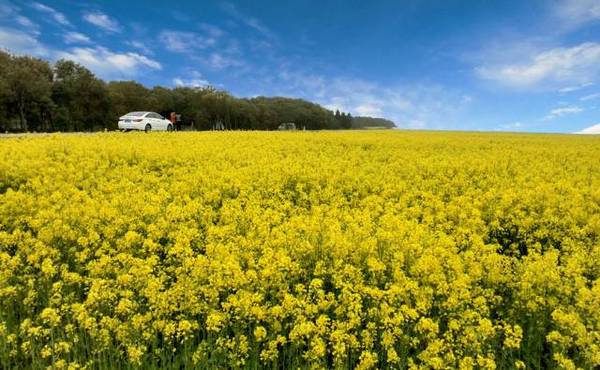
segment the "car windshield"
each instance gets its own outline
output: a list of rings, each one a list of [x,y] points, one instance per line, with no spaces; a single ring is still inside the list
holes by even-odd
[[[129,113],[128,113],[124,116],[142,116],[146,114],[148,112],[131,112]]]

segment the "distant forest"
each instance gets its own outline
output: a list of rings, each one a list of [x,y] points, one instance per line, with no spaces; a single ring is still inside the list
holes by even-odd
[[[395,127],[395,123],[389,120],[382,118],[376,118],[370,117],[358,116],[356,117],[352,117],[352,128],[367,128],[371,127],[384,128],[391,128]]]
[[[17,56],[0,50],[0,132],[55,131],[93,131],[117,128],[118,117],[130,111],[153,111],[167,116],[172,111],[181,114],[185,124],[194,122],[194,129],[209,130],[217,126],[235,130],[275,130],[281,123],[292,122],[300,129],[314,130],[323,129],[347,129],[373,127],[394,127],[394,123],[388,120],[366,117],[353,117],[348,113],[328,110],[317,104],[300,99],[276,97],[237,98],[226,92],[212,87],[194,88],[186,87],[168,88],[157,86],[150,89],[134,81],[114,81],[106,82],[98,78],[87,68],[68,60],[60,60],[53,64],[44,60],[28,56]]]

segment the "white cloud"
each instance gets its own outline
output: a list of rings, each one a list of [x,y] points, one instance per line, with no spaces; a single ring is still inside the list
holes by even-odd
[[[599,81],[600,73],[600,44],[596,38],[592,37],[592,33],[582,33],[579,43],[565,43],[575,31],[591,31],[591,28],[584,28],[594,22],[600,25],[600,0],[550,0],[543,4],[547,11],[541,13],[536,22],[544,26],[544,33],[530,34],[515,33],[514,27],[497,33],[511,36],[502,42],[487,39],[483,52],[475,53],[464,53],[467,59],[475,57],[479,59],[475,72],[480,78],[513,88],[556,91],[560,93],[568,93],[582,89]]]
[[[585,110],[581,108],[576,106],[568,106],[566,107],[562,107],[551,110],[549,114],[542,119],[545,120],[550,120],[567,115],[583,112],[581,111]]]
[[[231,56],[222,54],[218,52],[214,52],[205,57],[202,56],[197,59],[210,68],[215,70],[219,70],[230,67],[240,67],[244,65],[244,63],[236,58]]]
[[[35,36],[16,29],[0,27],[0,48],[5,49],[13,53],[20,54],[24,54],[42,57],[48,56],[49,50],[44,45],[39,42]]]
[[[579,134],[600,134],[600,123],[599,123],[586,128],[578,132],[575,133]]]
[[[205,80],[200,72],[196,71],[191,71],[187,77],[188,78],[178,77],[173,79],[173,84],[178,87],[189,87],[196,88],[209,86],[211,84],[206,80]]]
[[[188,55],[190,59],[194,60],[201,63],[211,69],[216,70],[232,67],[240,67],[245,64],[238,57],[240,50],[236,40],[232,39],[226,40],[228,43],[227,47],[222,46],[217,48],[218,40],[224,33],[220,29],[207,25],[203,25],[207,35],[203,35],[195,32],[190,32],[167,30],[160,32],[158,39],[167,50]]]
[[[563,93],[567,93],[577,91],[593,85],[593,83],[589,82],[581,84],[578,85],[564,87],[559,89],[558,92]]]
[[[567,114],[583,112],[583,109],[579,107],[563,107],[561,108],[553,109],[551,112],[552,115],[559,116]]]
[[[83,19],[88,22],[108,32],[120,32],[121,28],[118,22],[107,15],[99,11],[94,11],[92,12],[88,12],[84,14]]]
[[[362,104],[357,106],[353,109],[358,115],[365,116],[371,116],[378,117],[382,115],[383,114],[382,105],[381,103],[369,103],[365,104]]]
[[[233,17],[247,26],[253,29],[264,36],[270,39],[274,39],[276,38],[273,32],[259,20],[256,18],[245,14],[236,7],[233,3],[227,2],[223,2],[221,5],[223,9]]]
[[[71,24],[68,20],[66,16],[62,13],[48,6],[38,2],[31,3],[31,7],[41,12],[43,12],[47,14],[55,21],[60,24],[64,26],[70,26]]]
[[[66,43],[71,44],[83,44],[90,43],[91,41],[89,37],[84,34],[77,32],[67,32],[67,33],[63,35],[63,38]]]
[[[15,21],[20,25],[24,27],[26,27],[30,29],[37,29],[37,25],[33,23],[30,19],[24,16],[20,15],[19,15],[15,17]]]
[[[558,2],[554,9],[556,14],[563,22],[568,27],[577,27],[589,22],[600,20],[600,2],[597,0],[563,0]]]
[[[272,37],[272,34],[269,28],[264,25],[257,18],[251,17],[249,17],[245,19],[245,24],[266,36],[271,37]]]
[[[321,75],[294,70],[286,66],[280,66],[278,75],[265,75],[265,80],[278,87],[268,95],[280,95],[298,97],[317,102],[326,108],[333,111],[338,110],[356,115],[366,115],[390,119],[402,128],[420,129],[424,128],[439,129],[459,126],[467,128],[468,123],[459,119],[460,115],[472,102],[473,98],[459,91],[449,90],[440,86],[419,84],[413,85],[387,87],[381,84],[361,79],[335,78],[329,78]],[[265,95],[263,92],[255,95]]]
[[[146,70],[158,70],[162,69],[162,65],[157,61],[135,52],[122,52],[114,51],[104,47],[99,46],[93,47],[75,47],[61,50],[48,47],[39,41],[35,34],[29,34],[16,29],[0,27],[0,48],[6,49],[15,54],[22,54],[43,57],[50,60],[67,59],[72,60],[85,66],[101,77],[107,79],[115,79],[130,78]],[[83,34],[72,37],[82,39]]]
[[[600,99],[600,93],[593,93],[595,94],[591,94],[581,97],[580,100],[583,101],[587,101],[591,100]]]
[[[29,18],[21,14],[19,8],[14,6],[9,3],[0,3],[0,23],[7,24],[14,23],[22,28],[30,34],[39,35],[39,25],[35,23]]]
[[[592,42],[587,42],[573,47],[559,47],[536,53],[526,60],[512,64],[484,65],[475,69],[479,77],[512,87],[521,88],[529,88],[560,83],[584,84],[594,80],[600,72],[600,44]]]
[[[158,37],[159,39],[166,49],[174,52],[185,53],[191,53],[198,49],[204,49],[209,47],[215,45],[216,41],[215,37],[205,37],[193,32],[165,30],[160,33]]]
[[[146,44],[140,41],[130,40],[132,41],[126,41],[126,44],[145,53],[145,54],[152,55],[154,54],[153,50],[149,48]]]
[[[103,47],[90,47],[84,48],[78,47],[65,51],[60,51],[56,53],[56,57],[72,60],[81,64],[89,68],[103,78],[125,78],[137,75],[143,70],[151,69],[158,70],[163,69],[160,63],[143,55],[132,52],[122,52],[124,53],[115,52]]]

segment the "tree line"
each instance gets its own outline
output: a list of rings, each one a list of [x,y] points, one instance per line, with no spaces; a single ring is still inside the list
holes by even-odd
[[[354,128],[370,128],[368,127],[375,128],[394,128],[396,124],[392,121],[387,119],[381,118],[377,118],[362,116],[358,116],[356,117],[352,117],[352,123],[351,127]]]
[[[283,122],[294,122],[296,127],[310,130],[327,129],[347,129],[365,127],[357,123],[361,117],[353,117],[348,113],[328,110],[317,104],[300,99],[272,97],[237,98],[227,92],[210,86],[199,88],[182,87],[168,88],[157,86],[150,89],[135,81],[103,81],[83,66],[68,60],[60,60],[52,64],[45,60],[29,56],[18,56],[0,50],[0,132],[55,131],[93,131],[117,128],[118,117],[128,112],[144,110],[157,112],[166,116],[173,111],[181,114],[185,123],[194,123],[194,129],[207,130],[217,127],[236,130],[275,130]]]

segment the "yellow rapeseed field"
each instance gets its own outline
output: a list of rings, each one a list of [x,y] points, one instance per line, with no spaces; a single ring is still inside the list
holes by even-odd
[[[406,132],[369,132],[235,132],[55,135],[0,139],[0,368],[311,368],[485,369],[600,368],[600,138],[566,135]]]

